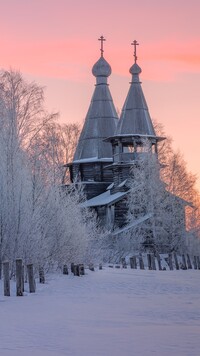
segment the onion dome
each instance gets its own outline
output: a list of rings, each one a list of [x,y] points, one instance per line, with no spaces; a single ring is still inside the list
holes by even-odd
[[[106,77],[110,76],[112,71],[111,72],[111,67],[107,61],[105,60],[103,56],[101,56],[97,62],[94,65],[92,69],[92,74],[96,77]]]
[[[139,75],[142,71],[140,67],[139,67],[137,63],[134,63],[129,70],[129,72],[133,75]]]

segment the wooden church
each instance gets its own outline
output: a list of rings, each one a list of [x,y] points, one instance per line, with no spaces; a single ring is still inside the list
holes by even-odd
[[[134,51],[134,63],[129,71],[132,77],[129,90],[119,119],[112,98],[107,81],[111,73],[111,67],[104,57],[103,43],[105,40],[102,35],[99,40],[101,41],[101,55],[98,61],[94,65],[92,69],[92,73],[96,78],[96,83],[94,92],[85,121],[72,162],[67,164],[69,168],[71,182],[82,183],[84,187],[86,198],[85,206],[95,209],[99,218],[103,225],[114,231],[123,227],[126,223],[126,215],[127,209],[126,198],[128,191],[127,180],[130,174],[130,170],[135,160],[143,153],[144,147],[144,140],[148,141],[150,149],[153,154],[157,155],[157,150],[158,142],[165,138],[156,135],[142,89],[139,77],[141,69],[137,63],[137,59],[136,50],[138,45],[137,41],[133,41]]]

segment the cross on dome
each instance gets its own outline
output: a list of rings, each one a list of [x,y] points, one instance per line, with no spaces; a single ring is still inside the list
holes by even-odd
[[[135,64],[137,61],[137,52],[136,54],[137,50],[137,45],[138,45],[140,44],[136,41],[138,40],[135,40],[130,44],[134,46],[134,55],[133,55],[135,60]]]
[[[105,36],[101,36],[98,40],[101,41],[101,48],[100,49],[101,53],[101,57],[103,57],[103,53],[104,51],[103,46],[103,42],[107,40],[103,37]]]

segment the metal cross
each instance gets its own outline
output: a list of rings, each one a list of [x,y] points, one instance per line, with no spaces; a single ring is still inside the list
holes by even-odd
[[[101,41],[101,48],[100,49],[101,53],[101,57],[103,57],[103,51],[104,53],[103,46],[103,42],[107,40],[102,36],[97,40]]]
[[[140,44],[136,41],[138,40],[135,40],[130,44],[134,46],[134,54],[135,64],[137,61],[137,57],[136,50],[136,46]]]

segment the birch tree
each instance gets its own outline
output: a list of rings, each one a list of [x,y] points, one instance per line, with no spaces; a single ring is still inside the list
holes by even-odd
[[[81,211],[76,198],[61,191],[60,187],[61,177],[61,167],[65,162],[67,152],[68,142],[63,143],[64,137],[61,127],[55,121],[57,114],[48,114],[44,108],[44,97],[43,88],[34,83],[26,83],[20,73],[12,71],[1,71],[0,76],[0,161],[1,165],[0,176],[0,195],[1,199],[0,212],[0,263],[3,258],[12,261],[14,273],[14,259],[20,257],[24,259],[25,263],[33,262],[39,265],[62,261],[70,256],[75,258],[84,257],[87,240],[95,230],[95,220],[91,217],[91,224],[85,224],[84,221],[90,213]],[[73,147],[69,143],[70,148],[68,154],[72,154]]]

